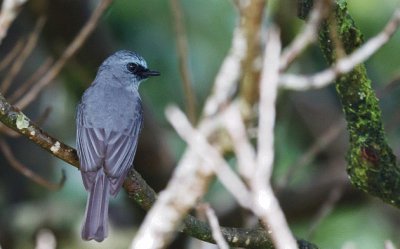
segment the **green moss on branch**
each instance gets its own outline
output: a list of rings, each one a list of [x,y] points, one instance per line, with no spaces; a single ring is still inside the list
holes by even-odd
[[[396,158],[387,142],[386,136],[382,124],[382,115],[379,106],[378,100],[371,86],[371,80],[368,78],[365,66],[362,64],[355,67],[353,71],[340,77],[336,81],[336,89],[341,102],[347,123],[350,141],[350,147],[347,158],[348,162],[347,170],[353,184],[360,189],[387,202],[400,208],[400,169],[396,162]],[[349,54],[359,47],[363,42],[363,37],[361,32],[357,27],[348,12],[345,0],[337,0],[332,14],[322,25],[319,35],[319,40],[321,48],[326,59],[329,64],[333,64],[340,55],[342,49],[345,54]],[[302,0],[302,2],[307,2],[307,5],[303,5],[302,13],[307,12],[307,6],[310,6],[310,1]]]

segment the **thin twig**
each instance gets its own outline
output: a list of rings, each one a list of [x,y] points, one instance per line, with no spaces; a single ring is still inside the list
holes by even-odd
[[[317,39],[317,35],[319,28],[321,22],[330,8],[332,1],[330,0],[320,0],[316,2],[315,6],[310,14],[310,18],[303,29],[303,31],[299,33],[289,46],[284,50],[283,50],[280,61],[280,71],[283,72],[298,56],[301,52]]]
[[[20,8],[26,1],[27,0],[3,0],[2,6],[0,14],[0,44],[1,44],[7,33],[9,28],[16,17],[18,13]]]
[[[314,234],[316,230],[323,220],[333,211],[336,204],[339,200],[343,194],[343,190],[344,186],[342,182],[337,186],[331,190],[328,196],[328,197],[314,217],[310,227],[308,231],[307,238],[310,239]]]
[[[348,56],[338,60],[333,66],[319,73],[317,73],[311,76],[304,76],[288,74],[285,74],[280,77],[280,87],[295,90],[307,90],[325,87],[340,75],[350,72],[354,67],[368,59],[373,54],[386,43],[388,42],[400,24],[400,9],[397,9],[394,13],[391,19],[382,31]]]
[[[258,136],[257,164],[251,184],[251,188],[253,193],[254,205],[253,211],[260,217],[264,224],[270,232],[275,244],[276,248],[281,249],[294,249],[298,248],[296,242],[291,233],[282,210],[272,190],[270,182],[273,167],[274,157],[274,131],[276,111],[275,107],[278,89],[279,67],[279,62],[281,47],[279,32],[275,27],[270,27],[268,33],[267,39],[260,85],[259,127]]]
[[[191,72],[189,68],[189,63],[187,34],[185,29],[183,12],[179,0],[170,0],[171,9],[174,19],[174,26],[175,30],[177,47],[179,59],[179,63],[180,71],[182,79],[182,83],[186,101],[186,111],[189,118],[192,124],[194,124],[196,120],[196,99],[193,87]]]
[[[50,57],[43,62],[37,70],[10,95],[7,99],[12,103],[13,103],[24,94],[28,91],[30,87],[42,77],[49,69],[53,62],[53,59]]]
[[[43,124],[48,118],[52,110],[52,107],[48,106],[49,107],[46,107],[44,111],[41,114],[36,120],[35,123],[38,125],[43,125]]]
[[[21,50],[23,47],[23,39],[20,39],[15,45],[7,54],[1,61],[0,64],[0,71],[6,68],[14,59],[21,51]]]
[[[214,211],[210,206],[209,204],[205,203],[200,205],[200,209],[203,210],[207,218],[209,224],[212,231],[212,235],[215,241],[219,248],[220,249],[229,249],[229,245],[228,244],[224,238],[222,232],[221,233],[221,228],[219,224],[218,219]]]
[[[23,175],[37,184],[46,188],[50,190],[58,190],[63,187],[66,178],[65,173],[66,172],[62,171],[62,177],[59,183],[52,183],[43,178],[35,173],[25,166],[15,158],[10,148],[6,142],[2,139],[0,139],[0,149],[11,166]]]
[[[44,76],[34,86],[23,98],[18,101],[15,105],[22,110],[32,102],[42,90],[46,86],[51,83],[51,82],[59,73],[68,60],[79,50],[90,35],[96,27],[103,13],[109,6],[114,0],[102,0],[96,8],[92,14],[89,19],[74,39],[65,50],[61,56],[54,64]]]
[[[384,98],[387,94],[391,93],[397,89],[400,85],[400,74],[398,74],[394,76],[388,83],[384,84],[384,86],[376,90],[376,94],[378,98]]]
[[[1,84],[0,88],[2,93],[6,94],[11,84],[15,77],[20,71],[26,60],[32,52],[36,45],[40,34],[43,27],[45,23],[45,19],[44,17],[40,17],[36,24],[27,41],[23,49],[13,64],[10,70]]]
[[[342,120],[335,122],[325,133],[318,137],[318,138],[292,165],[288,167],[289,169],[285,174],[280,180],[277,185],[278,190],[284,189],[292,178],[292,177],[297,171],[301,169],[312,161],[318,153],[325,149],[329,144],[341,134],[345,127],[345,122]]]

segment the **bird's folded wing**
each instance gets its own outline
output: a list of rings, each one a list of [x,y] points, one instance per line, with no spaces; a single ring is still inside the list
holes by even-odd
[[[91,189],[95,180],[98,170],[103,166],[104,162],[104,158],[106,147],[105,141],[106,137],[105,130],[100,128],[89,127],[85,122],[81,105],[79,105],[77,112],[77,139],[76,143],[77,147],[77,151],[80,163],[80,168],[83,181],[84,185],[87,190]]]

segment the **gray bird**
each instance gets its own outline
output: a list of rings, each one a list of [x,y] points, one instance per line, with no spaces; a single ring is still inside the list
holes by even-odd
[[[84,186],[88,193],[86,212],[81,235],[84,240],[95,240],[99,242],[104,240],[108,233],[108,214],[109,196],[116,196],[119,191],[128,172],[133,162],[137,146],[139,134],[143,123],[143,111],[138,88],[141,82],[145,79],[152,76],[158,76],[159,72],[149,70],[145,61],[141,56],[133,52],[123,50],[115,53],[106,59],[99,68],[95,79],[92,84],[84,93],[77,110],[77,141],[76,141],[81,173]]]

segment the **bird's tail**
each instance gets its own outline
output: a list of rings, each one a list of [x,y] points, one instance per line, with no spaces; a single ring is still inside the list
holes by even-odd
[[[93,239],[99,242],[103,241],[107,237],[108,233],[108,217],[109,195],[109,182],[102,169],[97,172],[96,178],[93,185],[89,192],[86,208],[85,216],[85,220],[82,229],[81,237],[85,240],[91,240]]]

